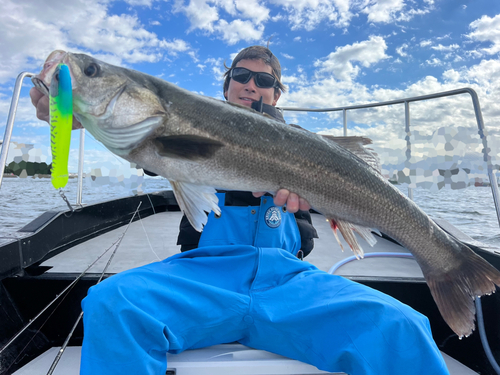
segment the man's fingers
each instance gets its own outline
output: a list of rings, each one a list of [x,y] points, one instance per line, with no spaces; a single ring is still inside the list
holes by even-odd
[[[290,193],[288,190],[284,189],[279,189],[274,198],[274,202],[277,206],[281,206],[285,205],[290,194]]]
[[[46,96],[40,91],[34,87],[30,91],[30,96],[32,103],[36,108],[36,115],[39,119],[44,121],[49,122],[50,118],[49,111],[49,101],[47,96]]]
[[[49,100],[48,96],[45,95],[34,86],[30,91],[30,96],[32,103],[36,108],[36,115],[38,119],[45,121],[50,124],[50,117]],[[72,130],[83,128],[80,122],[74,117],[73,118]]]
[[[306,211],[307,211],[312,208],[311,207],[309,203],[303,198],[299,197],[299,210]]]
[[[40,99],[40,98],[44,96],[44,94],[39,91],[36,87],[32,87],[29,93],[33,105],[36,107]]]
[[[298,211],[298,210],[302,210],[306,211],[311,208],[309,203],[303,198],[299,197],[296,193],[292,193],[286,189],[280,189],[274,198],[274,203],[279,206],[284,206],[286,203],[287,211],[294,213]]]
[[[289,194],[286,205],[287,211],[294,213],[298,211],[299,209],[299,197],[297,194],[293,193],[289,193]]]
[[[279,189],[274,198],[274,204],[278,206],[283,206],[286,204],[287,211],[294,213],[298,211],[298,210],[302,210],[306,211],[311,208],[310,204],[304,198],[300,197],[295,193],[291,193],[288,189]],[[253,196],[257,198],[263,196],[266,192],[252,192]]]

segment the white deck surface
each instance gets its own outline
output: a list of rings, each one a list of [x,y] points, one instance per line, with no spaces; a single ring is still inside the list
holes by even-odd
[[[181,216],[181,212],[163,212],[132,223],[128,229],[124,226],[78,245],[46,261],[41,265],[53,267],[48,272],[68,272],[81,273],[101,254],[116,243],[121,236],[125,234],[112,262],[106,273],[115,273],[131,268],[140,266],[166,258],[179,252],[180,246],[176,245],[177,238]],[[347,276],[375,276],[423,278],[422,272],[414,260],[397,258],[369,258],[359,261],[354,261],[342,266],[336,274]],[[353,255],[348,245],[344,243],[344,253],[340,248],[328,224],[322,215],[312,214],[313,222],[320,238],[315,240],[315,247],[309,256],[304,259],[322,270],[327,271],[337,262]],[[409,251],[391,242],[378,237],[378,242],[374,247],[370,247],[364,240],[358,237],[358,241],[366,253],[371,252],[407,252]],[[100,273],[104,269],[113,248],[89,271],[93,273]]]
[[[168,370],[176,370],[171,374],[180,375],[272,375],[276,374],[289,375],[335,374],[340,375],[345,375],[345,373],[329,373],[319,370],[313,366],[265,351],[251,349],[240,344],[226,344],[195,350],[189,350],[179,354],[167,354]],[[58,352],[59,348],[52,348],[13,374],[15,375],[35,375],[46,374]],[[81,347],[68,347],[62,357],[53,375],[78,375],[81,352]],[[451,375],[477,375],[477,373],[471,370],[447,355],[442,353]]]

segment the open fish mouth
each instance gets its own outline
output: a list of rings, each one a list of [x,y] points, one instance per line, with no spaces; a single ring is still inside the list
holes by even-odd
[[[49,89],[47,86],[38,76],[34,76],[31,80],[35,87],[45,95],[49,96]]]

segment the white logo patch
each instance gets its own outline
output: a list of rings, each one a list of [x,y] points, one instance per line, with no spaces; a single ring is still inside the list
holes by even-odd
[[[275,207],[272,207],[268,208],[265,214],[265,222],[268,226],[272,228],[276,228],[280,226],[281,222],[281,213],[279,208]]]

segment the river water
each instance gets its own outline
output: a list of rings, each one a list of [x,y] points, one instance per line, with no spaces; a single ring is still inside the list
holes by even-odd
[[[500,229],[494,206],[491,189],[487,187],[471,187],[459,190],[443,189],[437,192],[433,192],[419,188],[414,190],[414,200],[429,216],[446,220],[471,237],[488,245],[500,248]],[[44,212],[50,210],[68,208],[57,191],[52,187],[50,179],[26,178],[4,178],[0,191],[0,236],[4,236],[9,233],[18,230]],[[95,186],[84,182],[83,187],[83,203],[92,203],[132,195],[135,192],[117,185]],[[147,178],[142,182],[141,190],[147,193],[170,188],[167,179]],[[70,179],[64,191],[71,204],[76,201],[77,179]],[[398,186],[406,194],[408,188]]]

